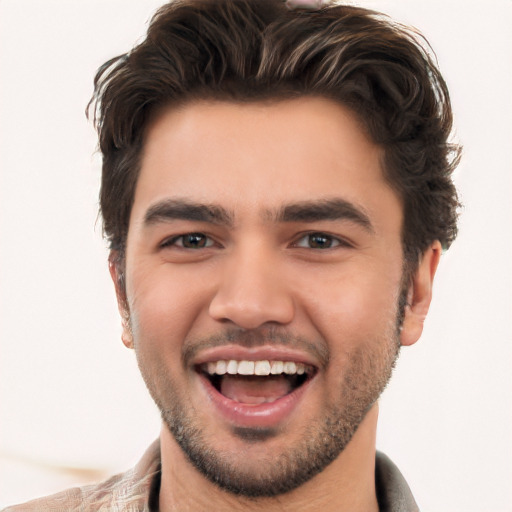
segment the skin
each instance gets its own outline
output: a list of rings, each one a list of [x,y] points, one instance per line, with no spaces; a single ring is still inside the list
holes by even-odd
[[[322,510],[378,511],[374,485],[376,401],[388,379],[400,345],[410,345],[418,339],[430,304],[432,283],[440,254],[440,243],[434,242],[424,254],[410,284],[404,290],[401,236],[402,206],[399,198],[382,176],[380,148],[368,140],[354,116],[342,106],[320,97],[268,103],[238,104],[223,102],[196,102],[160,112],[147,131],[141,169],[131,213],[124,268],[110,264],[123,322],[123,342],[134,349],[146,384],[163,413],[161,510]],[[290,349],[303,355],[318,371],[292,411],[261,439],[247,439],[230,419],[220,414],[208,398],[194,365],[207,351],[212,339],[223,345],[256,345],[258,350]],[[188,459],[168,427],[176,415],[184,418],[186,428],[201,431],[201,452],[206,448],[226,460],[235,473],[250,482],[280,475],[276,462],[291,453],[300,456],[312,436],[316,444],[328,419],[347,428],[334,459],[307,481],[279,496],[252,498],[238,496],[209,481]],[[351,206],[335,218],[313,218],[310,210],[302,217],[281,215],[286,206],[320,205],[328,201]],[[190,218],[190,203],[212,206],[230,215],[208,219]],[[396,325],[400,293],[408,295],[403,325]],[[201,233],[196,246],[184,247],[182,234]],[[125,276],[126,288],[119,287],[121,271]]]

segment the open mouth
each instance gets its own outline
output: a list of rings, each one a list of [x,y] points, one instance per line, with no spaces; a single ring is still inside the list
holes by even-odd
[[[197,370],[206,377],[217,391],[225,397],[233,401],[249,405],[256,405],[274,402],[292,393],[303,385],[315,375],[316,369],[312,366],[301,363],[289,361],[277,361],[261,360],[257,361],[239,360],[220,360],[201,364]]]

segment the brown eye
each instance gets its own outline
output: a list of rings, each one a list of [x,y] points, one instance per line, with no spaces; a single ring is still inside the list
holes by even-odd
[[[311,233],[306,235],[299,239],[295,246],[303,248],[316,249],[328,249],[339,246],[344,245],[348,245],[341,240],[331,235],[325,233],[319,232]]]
[[[163,243],[161,247],[173,247],[171,246],[179,247],[187,249],[200,249],[209,247],[213,246],[213,241],[207,236],[202,233],[189,233],[177,236]]]
[[[317,249],[323,249],[332,247],[333,243],[333,238],[327,235],[319,233],[314,233],[316,234],[309,235],[308,238],[309,247]]]
[[[182,243],[183,247],[192,249],[199,248],[203,248],[207,246],[208,240],[206,236],[202,234],[198,233],[193,233],[191,234],[187,234],[182,237]]]

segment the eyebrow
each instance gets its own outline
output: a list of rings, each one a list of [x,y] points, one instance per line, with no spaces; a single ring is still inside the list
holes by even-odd
[[[156,203],[149,208],[145,214],[144,221],[144,225],[151,225],[156,223],[175,219],[196,221],[222,225],[232,226],[234,217],[230,212],[223,208],[216,205],[211,205],[176,199],[167,199]]]
[[[276,211],[268,210],[265,215],[270,221],[287,223],[296,222],[310,223],[325,220],[329,221],[346,220],[356,223],[369,232],[374,232],[372,224],[368,215],[363,209],[342,198],[334,198],[314,201],[304,201],[286,205]],[[219,205],[199,203],[187,200],[175,199],[166,199],[152,205],[147,211],[144,218],[144,225],[150,225],[175,219],[203,222],[230,227],[234,226],[234,214]]]
[[[287,205],[280,209],[274,219],[278,222],[303,222],[307,223],[325,220],[329,221],[342,220],[347,220],[355,223],[359,225],[369,232],[375,232],[368,214],[360,207],[342,198],[333,198],[316,201],[306,201]]]

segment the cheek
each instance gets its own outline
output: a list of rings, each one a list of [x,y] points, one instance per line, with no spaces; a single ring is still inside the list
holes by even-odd
[[[376,268],[374,272],[352,270],[342,275],[332,274],[323,282],[323,286],[319,286],[321,279],[316,280],[315,286],[309,286],[303,296],[302,302],[305,306],[306,314],[324,339],[331,343],[340,344],[346,351],[350,351],[356,346],[367,343],[385,333],[395,332],[400,286],[400,272],[381,271]]]
[[[140,341],[147,345],[156,345],[164,343],[175,343],[184,339],[196,319],[204,308],[204,298],[199,287],[182,272],[172,272],[168,266],[162,265],[159,269],[152,268],[150,271],[140,267],[131,274],[127,287],[128,298],[132,324],[132,329],[135,342]]]

